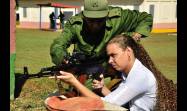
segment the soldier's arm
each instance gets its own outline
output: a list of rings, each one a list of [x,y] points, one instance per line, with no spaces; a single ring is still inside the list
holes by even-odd
[[[60,36],[55,39],[54,40],[50,47],[50,55],[53,63],[57,65],[61,64],[64,59],[64,58],[67,54],[67,49],[71,44],[71,42],[73,38],[74,34],[73,29],[70,23],[67,20],[67,23],[65,25],[64,31],[62,32]]]
[[[152,15],[145,12],[140,12],[136,10],[127,10],[129,9],[125,10],[124,9],[123,14],[127,15],[122,19],[127,20],[126,25],[130,26],[129,27],[129,29],[130,31],[124,33],[132,37],[137,35],[137,33],[142,35],[141,36],[141,37],[145,37],[149,36],[150,32],[151,32],[153,23],[153,19]]]
[[[145,37],[149,36],[150,32],[151,32],[153,23],[153,19],[152,15],[145,12],[134,12],[138,14],[137,19],[137,25],[135,29],[135,32],[137,32],[143,36],[141,37]]]

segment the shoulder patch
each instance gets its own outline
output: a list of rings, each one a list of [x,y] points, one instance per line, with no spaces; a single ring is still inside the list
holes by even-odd
[[[80,16],[73,16],[69,18],[69,22],[72,24],[78,23],[82,23],[82,20]]]
[[[119,8],[112,8],[109,12],[109,13],[108,17],[121,16],[121,10],[123,9]]]

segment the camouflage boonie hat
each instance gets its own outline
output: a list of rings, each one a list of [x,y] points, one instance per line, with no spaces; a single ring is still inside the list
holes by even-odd
[[[84,9],[83,14],[85,17],[92,18],[102,18],[107,16],[108,14],[108,1],[106,0],[84,0]]]

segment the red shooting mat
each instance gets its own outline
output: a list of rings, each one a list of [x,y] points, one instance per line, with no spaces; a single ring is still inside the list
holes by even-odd
[[[66,99],[63,99],[57,96],[51,96],[53,97],[48,97],[45,101],[45,105],[48,110],[51,111],[95,111],[93,110],[98,111],[102,111],[111,110],[109,111],[116,110],[114,111],[118,110],[122,111],[126,111],[128,110],[124,108],[119,106],[104,102],[100,99],[98,98],[82,97],[74,97]]]

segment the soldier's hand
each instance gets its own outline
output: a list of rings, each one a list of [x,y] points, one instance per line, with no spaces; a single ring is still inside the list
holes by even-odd
[[[61,62],[64,64],[68,64],[69,62],[69,61],[65,59]]]
[[[136,32],[134,32],[132,37],[135,41],[139,42],[142,36],[142,35]]]

